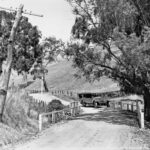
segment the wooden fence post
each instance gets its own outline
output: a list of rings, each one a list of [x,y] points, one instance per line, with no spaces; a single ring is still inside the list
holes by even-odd
[[[74,113],[75,117],[77,113],[77,104],[78,103],[74,102]]]
[[[114,109],[116,108],[115,103],[113,103]]]
[[[55,112],[56,111],[52,112],[52,123],[55,123]]]
[[[81,111],[81,107],[79,106],[78,106],[78,111],[79,115]]]
[[[122,105],[122,101],[120,101],[120,105],[121,111],[123,109]]]
[[[39,132],[43,131],[42,130],[42,114],[40,114],[39,117]]]
[[[70,105],[71,112],[71,116],[74,116],[74,102],[71,102]]]
[[[45,101],[44,103],[44,109],[46,113],[47,111],[47,105]]]
[[[133,107],[134,107],[132,102],[131,106],[131,110],[133,113],[134,109]]]
[[[74,110],[75,109],[71,108],[71,116],[74,116]]]
[[[129,104],[127,104],[127,108],[128,112],[130,109],[129,108]]]
[[[141,128],[144,129],[144,112],[141,111],[140,114],[141,112],[141,121],[140,119],[141,123]]]
[[[63,109],[62,115],[64,119],[66,119],[65,116],[65,111]]]
[[[140,124],[140,128],[142,128],[143,130],[144,126],[144,112],[141,107],[141,102],[139,101],[137,101],[137,111],[139,123]]]
[[[136,101],[136,111],[138,114],[138,101]]]

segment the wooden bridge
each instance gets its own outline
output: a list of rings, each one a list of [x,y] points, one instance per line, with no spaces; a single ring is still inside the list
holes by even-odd
[[[64,110],[50,112],[48,113],[43,113],[39,115],[39,131],[42,131],[42,129],[51,124],[54,124],[63,120],[66,120],[70,118],[71,117],[76,117],[80,115],[81,109],[80,105],[78,101],[74,101],[73,103],[72,101],[68,107],[69,108],[62,109]],[[138,118],[140,128],[144,128],[144,114],[141,101],[135,101],[127,100],[129,101],[125,101],[113,102],[115,101],[110,102],[110,107],[114,109],[124,110],[136,113],[137,115],[137,120]]]
[[[39,131],[41,131],[44,127],[49,125],[52,124],[59,122],[63,120],[67,120],[70,117],[74,117],[80,114],[80,109],[81,109],[79,105],[79,102],[77,101],[73,101],[75,102],[71,102],[69,106],[67,107],[69,108],[62,109],[64,110],[50,112],[48,113],[43,113],[39,115]]]

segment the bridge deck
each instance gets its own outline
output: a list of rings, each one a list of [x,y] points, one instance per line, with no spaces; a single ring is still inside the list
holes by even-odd
[[[18,146],[15,150],[23,150],[21,149],[29,150],[34,149],[38,150],[69,149],[85,149],[89,148],[96,149],[116,150],[127,149],[139,149],[137,150],[148,149],[140,137],[137,133],[139,129],[135,114],[124,111],[113,110],[110,108],[92,108],[83,108],[82,114],[76,118],[65,122],[59,123],[43,131],[39,138],[34,140],[27,144]]]

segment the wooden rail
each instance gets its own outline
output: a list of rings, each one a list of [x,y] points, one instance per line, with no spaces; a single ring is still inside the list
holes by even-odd
[[[142,106],[142,104],[140,100],[136,100],[138,101],[127,101],[129,102],[124,101],[114,102],[110,102],[110,106],[114,108],[115,109],[127,110],[128,111],[135,112],[137,113],[137,117],[139,122],[140,128],[144,128],[144,110]]]
[[[78,115],[80,113],[80,109],[79,102],[75,101],[73,102],[71,102],[69,106],[69,107],[59,111],[55,111],[47,113],[43,113],[39,115],[39,131],[42,131],[44,124],[47,124],[48,125],[56,123],[61,121],[62,120],[66,120],[70,117],[74,117]]]
[[[77,97],[77,92],[73,91],[65,90],[51,90],[47,92],[46,92],[42,91],[42,93],[48,93],[48,92],[51,93],[51,94],[56,96],[61,95],[65,95],[71,97]],[[42,90],[27,90],[27,92],[31,94],[32,93],[41,93],[41,91]]]
[[[71,97],[77,97],[77,92],[68,90],[50,90],[52,91],[48,91],[53,95],[57,95],[55,96],[62,95],[63,95]]]
[[[47,92],[51,93],[53,95],[58,96],[65,95],[63,96],[74,97],[79,97],[79,94],[81,94],[85,92],[85,93],[89,93],[95,96],[103,96],[101,97],[105,96],[112,97],[116,97],[125,95],[125,94],[119,91],[105,92],[100,93],[98,92],[93,93],[95,92],[91,92],[85,91],[81,93],[76,91],[77,90],[69,90],[55,89],[56,90],[52,89]],[[44,93],[44,91],[40,92],[42,91],[40,90],[32,89],[34,90],[28,90],[28,93]]]

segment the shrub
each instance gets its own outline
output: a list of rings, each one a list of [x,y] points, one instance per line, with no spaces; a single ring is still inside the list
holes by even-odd
[[[55,110],[61,110],[65,107],[64,106],[61,102],[60,100],[55,99],[53,100],[52,101],[48,103],[47,110],[49,112],[51,112]]]

